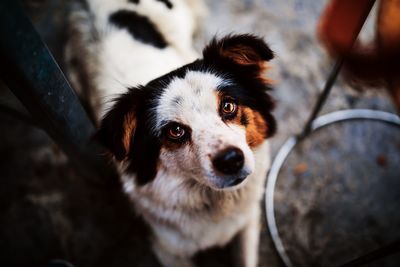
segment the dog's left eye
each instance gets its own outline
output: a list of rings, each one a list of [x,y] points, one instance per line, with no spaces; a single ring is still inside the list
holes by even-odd
[[[225,98],[221,103],[220,112],[223,119],[228,119],[226,120],[232,119],[234,118],[237,112],[237,105],[234,100],[230,98]]]
[[[228,114],[234,113],[236,110],[236,104],[232,102],[226,101],[228,102],[224,102],[222,108],[223,113]]]

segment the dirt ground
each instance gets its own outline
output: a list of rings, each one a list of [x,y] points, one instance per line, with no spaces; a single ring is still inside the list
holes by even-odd
[[[400,239],[400,128],[380,122],[363,120],[345,122],[332,125],[313,133],[297,146],[287,159],[278,179],[275,195],[275,212],[279,233],[290,258],[295,266],[337,266],[372,250]],[[78,267],[103,266],[159,266],[149,248],[147,227],[132,211],[128,202],[118,186],[91,182],[77,175],[65,156],[43,131],[0,112],[0,256],[1,266],[45,266],[50,259],[66,259]],[[209,14],[196,38],[196,47],[200,50],[212,36],[235,32],[251,32],[265,37],[275,54],[270,75],[276,82],[274,94],[278,105],[275,113],[280,131],[271,140],[274,155],[289,136],[299,133],[320,91],[333,64],[315,37],[316,22],[326,1],[300,0],[249,0],[243,1],[223,0],[217,1],[207,0]],[[70,2],[66,0],[24,0],[24,5],[41,35],[61,65],[63,61],[62,53],[65,40],[65,20]],[[377,90],[360,91],[339,78],[335,85],[322,113],[351,108],[367,108],[395,112],[387,95]],[[264,217],[262,224],[259,266],[284,267],[276,253]],[[196,258],[199,266],[231,266],[229,248],[207,251]],[[367,266],[400,266],[400,257],[399,253]],[[0,90],[0,100],[14,101],[13,97],[3,85]],[[371,18],[362,34],[365,39],[371,38],[373,27]]]

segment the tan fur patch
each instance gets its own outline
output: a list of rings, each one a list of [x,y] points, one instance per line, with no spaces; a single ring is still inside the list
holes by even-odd
[[[236,63],[242,65],[250,65],[259,64],[257,63],[263,61],[257,53],[252,49],[247,46],[243,45],[237,45],[237,46],[230,48],[227,50],[222,50],[221,53],[222,56],[229,58],[235,62]]]
[[[255,147],[263,143],[265,138],[266,138],[268,132],[268,128],[267,124],[262,117],[260,113],[251,109],[252,108],[245,107],[242,112],[247,116],[248,123],[246,127],[246,140],[250,147]]]
[[[131,138],[135,131],[136,127],[136,118],[133,112],[129,112],[125,117],[124,119],[123,128],[123,134],[122,141],[125,149],[128,153],[130,147],[131,139]]]
[[[259,71],[259,78],[263,83],[268,84],[274,84],[273,80],[265,76],[265,72],[271,67],[268,62],[261,59],[257,52],[247,46],[242,45],[238,45],[235,47],[233,47],[228,50],[222,50],[221,53],[222,56],[229,58],[238,64],[247,66],[248,65],[258,65]]]
[[[263,61],[259,63],[260,71],[259,79],[265,84],[272,85],[276,84],[276,82],[270,78],[266,76],[266,72],[272,67],[265,61]]]
[[[229,122],[232,122],[239,125],[243,125],[241,121],[241,118],[244,111],[243,112],[243,107],[239,105],[237,108],[238,109],[236,117]]]

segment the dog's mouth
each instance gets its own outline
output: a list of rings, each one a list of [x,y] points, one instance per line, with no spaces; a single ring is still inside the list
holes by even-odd
[[[241,186],[245,181],[249,174],[248,172],[243,172],[241,173],[236,175],[222,176],[213,176],[209,181],[209,185],[215,189],[217,190],[234,189]]]
[[[223,187],[221,188],[226,188],[233,187],[240,184],[245,180],[247,176],[243,176],[245,177],[239,177],[231,179],[223,183]]]

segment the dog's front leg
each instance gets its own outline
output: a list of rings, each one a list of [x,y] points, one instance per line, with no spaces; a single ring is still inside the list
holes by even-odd
[[[170,251],[161,244],[157,242],[156,241],[153,245],[153,250],[163,267],[194,267],[194,266],[190,258],[182,256],[172,254]]]
[[[239,248],[238,246],[240,256],[238,261],[238,266],[251,267],[256,267],[258,262],[258,249],[259,245],[260,225],[260,211],[258,207],[254,211],[248,223],[245,227],[239,234],[238,238],[239,244]]]

